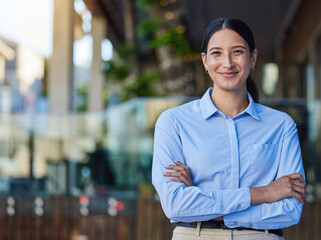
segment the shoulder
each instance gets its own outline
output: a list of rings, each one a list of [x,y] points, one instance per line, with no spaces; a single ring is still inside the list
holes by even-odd
[[[256,102],[256,107],[261,120],[264,121],[272,123],[276,125],[280,124],[286,126],[284,127],[288,127],[292,128],[297,126],[296,125],[294,121],[290,115],[286,113],[270,107],[257,103]]]
[[[199,107],[200,99],[198,99],[186,103],[179,106],[168,109],[162,112],[159,117],[156,123],[156,126],[168,126],[169,124],[174,125],[175,125],[183,118],[189,117],[190,116],[198,112],[199,112]]]

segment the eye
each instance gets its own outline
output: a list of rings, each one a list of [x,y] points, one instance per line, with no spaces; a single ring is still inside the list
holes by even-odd
[[[233,51],[233,55],[242,55],[240,54],[244,53],[244,51],[239,49]]]
[[[221,53],[220,51],[215,51],[211,52],[211,55],[219,56]]]

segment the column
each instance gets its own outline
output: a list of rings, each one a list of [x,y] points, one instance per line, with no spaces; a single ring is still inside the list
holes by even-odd
[[[73,100],[73,38],[73,19],[74,11],[73,0],[54,0],[54,15],[53,38],[53,52],[49,62],[48,77],[48,88],[50,112],[57,114],[64,114],[72,111],[73,107],[72,98]]]
[[[88,111],[100,111],[104,109],[103,95],[104,85],[104,77],[101,68],[102,63],[101,52],[101,43],[104,38],[106,38],[107,27],[107,23],[105,18],[101,16],[93,16],[92,21],[92,30],[91,32],[93,40],[93,50],[92,63],[90,80],[89,87],[89,96]]]

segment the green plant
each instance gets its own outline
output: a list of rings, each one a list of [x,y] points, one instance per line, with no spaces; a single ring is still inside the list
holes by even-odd
[[[133,70],[134,61],[138,60],[137,59],[138,46],[127,44],[125,43],[117,48],[117,55],[110,61],[106,62],[103,66],[103,71],[106,77],[106,83],[116,83],[120,85],[122,89],[121,98],[122,101],[138,96],[158,96],[163,94],[159,84],[163,78],[161,71],[143,71],[137,74]],[[139,21],[136,28],[136,33],[138,38],[142,39],[149,53],[154,53],[157,48],[165,46],[174,53],[173,57],[181,57],[192,52],[188,41],[185,35],[185,28],[174,21],[166,21],[162,14],[163,14],[162,4],[160,0],[138,0],[135,5],[147,12],[152,9],[154,14],[149,14],[149,16]]]
[[[144,38],[149,35],[152,36],[156,33],[159,28],[163,25],[163,21],[156,17],[149,17],[142,20],[138,23],[137,29],[137,33],[138,37],[143,38]]]
[[[162,75],[158,72],[150,72],[146,73],[147,72],[140,74],[133,82],[125,86],[125,90],[124,99],[128,99],[132,97],[139,96],[157,96],[161,95],[160,91],[155,86],[155,84],[160,82],[162,79]]]
[[[87,110],[87,103],[88,95],[88,91],[86,87],[79,87],[77,90],[77,104],[76,108],[77,112],[83,112]]]
[[[151,6],[155,6],[155,5],[159,4],[160,1],[158,0],[138,0],[136,3],[136,7],[143,9],[146,9]]]
[[[107,82],[122,82],[128,77],[132,70],[130,64],[124,63],[116,63],[115,61],[111,60],[104,63],[102,69],[106,77],[107,78],[105,78]]]
[[[160,35],[151,40],[151,45],[153,48],[157,48],[161,46],[166,46],[170,47],[171,51],[172,49],[176,55],[179,56],[183,54],[187,54],[191,53],[191,49],[188,41],[183,33],[178,32],[176,27],[172,27],[172,28],[166,30]]]

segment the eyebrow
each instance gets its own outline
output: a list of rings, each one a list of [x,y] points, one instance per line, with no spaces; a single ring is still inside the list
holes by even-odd
[[[246,50],[246,47],[242,45],[237,45],[232,47],[233,49],[238,48],[242,48]],[[213,47],[208,50],[209,51],[218,49],[217,50],[223,49],[219,47]]]

